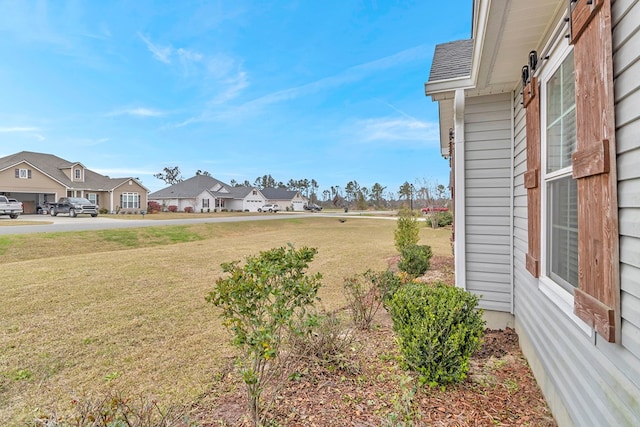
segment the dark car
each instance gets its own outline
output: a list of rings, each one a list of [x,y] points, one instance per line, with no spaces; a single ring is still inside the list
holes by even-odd
[[[309,204],[304,205],[304,209],[310,211],[316,211],[318,212],[322,210],[322,207],[318,205],[313,203],[309,203]]]

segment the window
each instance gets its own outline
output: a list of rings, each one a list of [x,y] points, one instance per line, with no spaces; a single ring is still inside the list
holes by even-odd
[[[30,169],[22,169],[16,168],[15,171],[15,178],[24,179],[31,179],[32,176],[31,171]]]
[[[210,206],[208,197],[207,199],[203,199],[202,202],[202,207],[205,208],[209,208]]]
[[[98,199],[98,195],[95,193],[88,193],[87,192],[86,197],[91,203],[98,205],[99,204]]]
[[[120,197],[121,201],[121,209],[136,209],[140,208],[140,197],[138,193],[122,193]]]
[[[74,170],[75,180],[81,180],[82,178],[82,173],[81,169],[77,168],[75,169]]]
[[[578,232],[577,185],[572,176],[572,162],[571,157],[576,148],[576,114],[574,64],[573,52],[571,51],[551,74],[547,80],[542,82],[543,100],[545,107],[543,118],[543,149],[546,155],[543,156],[543,190],[546,194],[546,210],[543,214],[546,218],[546,264],[545,274],[569,292],[573,293],[573,288],[578,286]]]

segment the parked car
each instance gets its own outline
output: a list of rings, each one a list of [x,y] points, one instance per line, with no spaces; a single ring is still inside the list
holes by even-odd
[[[312,211],[318,211],[318,212],[322,210],[322,207],[318,205],[313,203],[308,203],[310,204],[306,204],[303,206],[305,210]]]
[[[50,216],[56,216],[61,213],[63,214],[67,213],[71,217],[75,217],[79,214],[89,214],[93,217],[98,216],[98,206],[85,198],[69,197],[64,197],[59,199],[57,203],[50,203]]]
[[[278,204],[266,204],[259,208],[258,207],[258,212],[277,212],[281,210]]]
[[[449,208],[447,207],[425,207],[421,209],[422,212],[426,214],[426,213],[441,212],[445,212],[449,211]]]
[[[23,204],[15,199],[9,199],[4,196],[0,196],[0,215],[8,215],[12,219],[16,219],[19,215],[23,213]]]

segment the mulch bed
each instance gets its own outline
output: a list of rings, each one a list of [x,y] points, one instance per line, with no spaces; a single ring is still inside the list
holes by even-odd
[[[277,393],[268,415],[268,425],[293,426],[514,426],[520,425],[551,426],[556,425],[525,359],[518,346],[518,337],[513,329],[485,331],[483,345],[471,359],[468,378],[460,384],[443,387],[418,386],[414,375],[401,369],[399,353],[388,314],[381,308],[370,331],[358,331],[347,358],[340,362],[322,363],[316,359],[299,359],[289,365],[291,374],[283,381],[284,385]],[[231,362],[219,375],[219,380],[208,395],[203,396],[191,413],[200,426],[250,426],[246,412],[244,387],[240,379],[231,367]],[[453,279],[451,259],[434,257],[432,261],[432,276],[429,280],[435,279],[450,283]]]

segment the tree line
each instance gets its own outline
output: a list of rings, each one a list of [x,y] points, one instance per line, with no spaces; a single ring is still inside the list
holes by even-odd
[[[253,182],[246,180],[242,182],[231,179],[230,185],[236,187],[254,187],[259,189],[270,188],[282,188],[293,191],[298,191],[303,195],[308,198],[310,202],[347,208],[351,207],[364,210],[370,207],[377,208],[398,208],[404,206],[413,209],[430,206],[448,206],[450,199],[449,189],[442,184],[424,179],[417,179],[412,183],[405,181],[395,192],[377,182],[370,187],[362,186],[355,180],[350,181],[343,187],[339,185],[333,185],[320,191],[319,183],[314,179],[290,179],[286,182],[276,180],[269,173],[256,178]],[[164,168],[162,172],[153,175],[154,177],[163,181],[169,185],[173,185],[184,180],[178,166]],[[194,175],[213,176],[207,171],[197,170]]]

